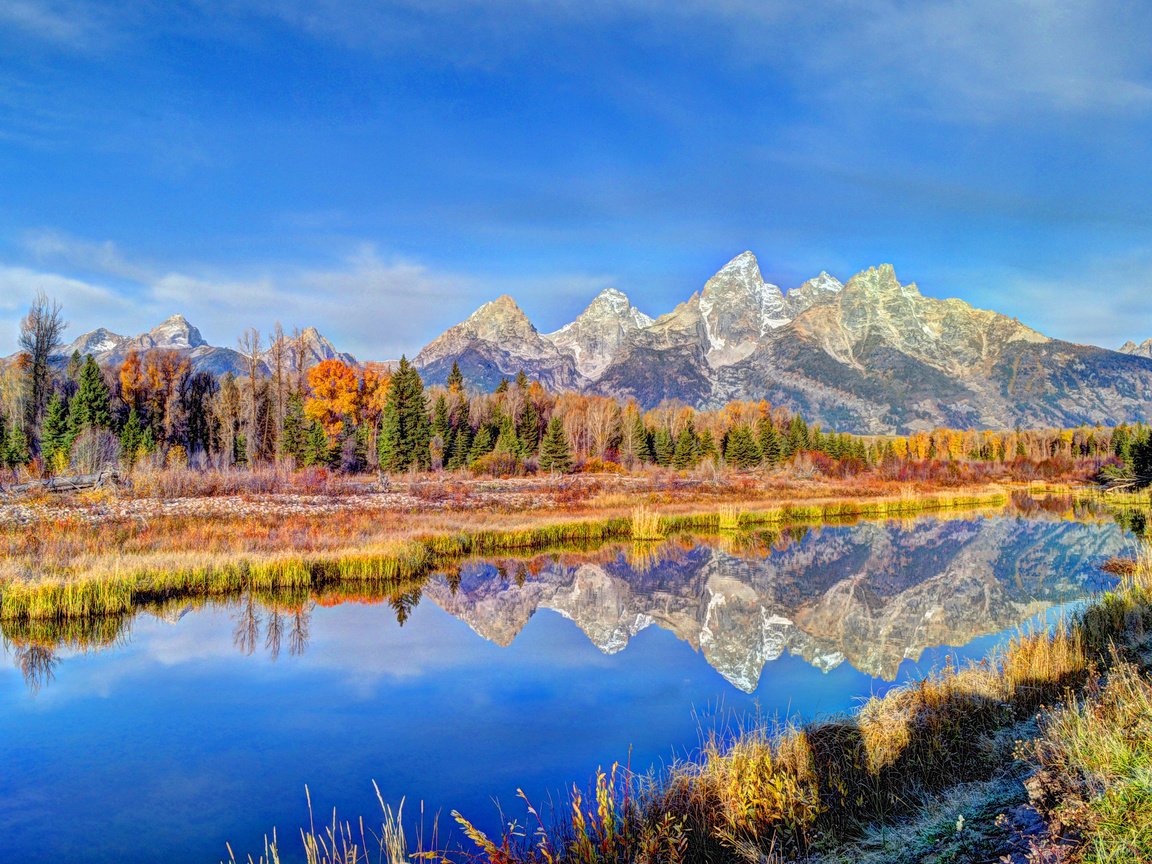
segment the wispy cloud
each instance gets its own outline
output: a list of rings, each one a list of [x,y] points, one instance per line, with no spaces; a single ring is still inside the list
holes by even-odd
[[[0,35],[6,29],[18,32],[22,35],[72,50],[87,51],[95,49],[106,30],[104,24],[107,17],[94,3],[66,0],[4,0],[0,5]]]
[[[175,312],[186,314],[214,344],[229,345],[248,326],[268,330],[277,319],[287,328],[317,326],[341,348],[366,359],[384,359],[413,354],[440,332],[471,312],[475,305],[506,292],[522,297],[530,290],[543,308],[585,302],[612,281],[607,277],[564,273],[533,279],[523,276],[480,276],[441,269],[401,257],[383,255],[371,244],[360,244],[344,257],[322,267],[276,265],[243,267],[243,272],[226,272],[208,265],[175,271],[129,258],[111,241],[88,241],[44,229],[25,236],[25,247],[45,269],[0,265],[0,354],[14,349],[17,322],[38,289],[60,300],[71,323],[68,339],[100,326],[128,335],[144,331]]]
[[[925,2],[830,0],[800,4],[773,0],[687,0],[673,5],[651,0],[595,0],[543,3],[538,0],[399,0],[370,4],[334,0],[235,0],[227,6],[233,14],[275,19],[314,37],[370,51],[440,53],[445,63],[496,64],[558,36],[563,29],[620,23],[669,46],[692,33],[718,61],[745,67],[774,67],[821,89],[826,98],[977,118],[998,115],[1020,105],[1094,114],[1152,107],[1143,35],[1147,30],[1146,9],[1109,0],[1059,5],[1036,0],[929,0]]]

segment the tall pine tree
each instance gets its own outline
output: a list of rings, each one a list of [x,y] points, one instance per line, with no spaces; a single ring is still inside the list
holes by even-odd
[[[399,472],[411,469],[426,470],[430,467],[430,452],[431,428],[422,381],[418,373],[403,356],[391,379],[378,444],[380,466],[384,471]]]
[[[60,393],[56,390],[50,398],[41,431],[41,455],[46,466],[51,470],[59,470],[65,467],[74,438],[70,435],[68,419],[68,410]]]
[[[741,423],[732,428],[728,433],[724,454],[726,462],[739,470],[745,470],[756,466],[761,460],[761,454],[754,435],[749,427],[745,424]]]
[[[553,416],[550,421],[540,447],[539,467],[541,471],[552,473],[566,473],[572,469],[572,458],[569,443],[559,416]]]
[[[86,359],[80,373],[79,388],[69,407],[69,424],[71,433],[74,438],[86,429],[95,428],[109,429],[112,425],[110,391],[99,368],[90,354]]]

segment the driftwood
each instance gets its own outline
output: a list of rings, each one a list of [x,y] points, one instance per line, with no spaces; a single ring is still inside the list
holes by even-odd
[[[120,484],[121,478],[118,470],[109,468],[94,474],[70,476],[60,476],[8,486],[0,485],[0,495],[17,495],[34,492],[65,493]]]

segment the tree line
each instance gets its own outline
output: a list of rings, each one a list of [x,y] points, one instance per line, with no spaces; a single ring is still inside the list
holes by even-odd
[[[444,386],[426,387],[417,370],[404,358],[395,367],[369,363],[357,368],[333,358],[309,366],[300,333],[287,337],[277,325],[264,349],[259,331],[247,330],[239,344],[248,374],[194,372],[184,354],[169,350],[129,351],[117,368],[100,368],[91,356],[58,361],[64,325],[59,304],[40,294],[21,325],[19,356],[0,373],[0,463],[11,468],[31,466],[48,473],[91,470],[116,461],[128,469],[143,462],[157,467],[225,467],[276,464],[328,467],[346,472],[460,470],[497,475],[630,468],[649,465],[686,470],[708,462],[741,470],[780,465],[802,454],[860,468],[896,461],[1034,462],[1057,458],[1131,462],[1149,439],[1145,427],[991,431],[939,429],[902,436],[862,436],[824,430],[798,414],[763,401],[734,401],[716,410],[699,410],[673,401],[645,411],[636,402],[589,394],[550,392],[522,372],[486,394],[467,390],[460,369],[455,364]]]

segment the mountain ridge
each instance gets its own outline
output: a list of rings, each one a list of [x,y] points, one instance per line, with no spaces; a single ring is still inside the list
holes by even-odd
[[[1009,316],[953,298],[939,299],[923,295],[915,282],[901,283],[891,263],[866,268],[843,283],[825,271],[786,292],[763,279],[755,254],[746,250],[729,261],[696,292],[664,315],[622,320],[619,314],[594,328],[581,325],[595,301],[573,323],[542,335],[516,305],[516,328],[494,326],[498,305],[486,304],[417,354],[414,363],[430,384],[443,383],[454,361],[471,385],[486,389],[521,370],[550,386],[636,400],[646,408],[671,400],[713,409],[733,399],[765,399],[847,432],[904,433],[943,426],[989,428],[1110,424],[1133,421],[1152,415],[1152,342],[1116,351],[1053,339]],[[626,294],[612,288],[612,302],[617,309],[634,309]]]
[[[542,333],[509,294],[498,296],[429,342],[412,359],[427,384],[443,384],[456,363],[469,387],[486,391],[521,371],[552,390],[571,390],[635,400],[647,408],[672,400],[702,408],[716,408],[731,400],[765,400],[845,432],[905,433],[945,426],[960,428],[1060,427],[1131,422],[1152,416],[1152,338],[1139,345],[1130,341],[1116,351],[1054,339],[1006,315],[955,299],[926,297],[915,282],[901,283],[891,263],[865,268],[844,282],[824,271],[786,292],[764,279],[756,255],[746,250],[730,260],[684,301],[655,318],[640,311],[620,288],[604,288],[572,322]],[[62,352],[64,360],[75,350],[105,365],[120,363],[128,351],[173,350],[187,358],[193,370],[247,375],[248,361],[238,349],[210,345],[183,315],[178,314],[131,338],[101,327],[77,337]],[[328,358],[359,366],[355,356],[341,352],[312,326],[304,330],[305,368]],[[266,375],[271,367],[271,348],[261,353],[259,368]],[[287,345],[286,364],[295,369],[295,347]]]

